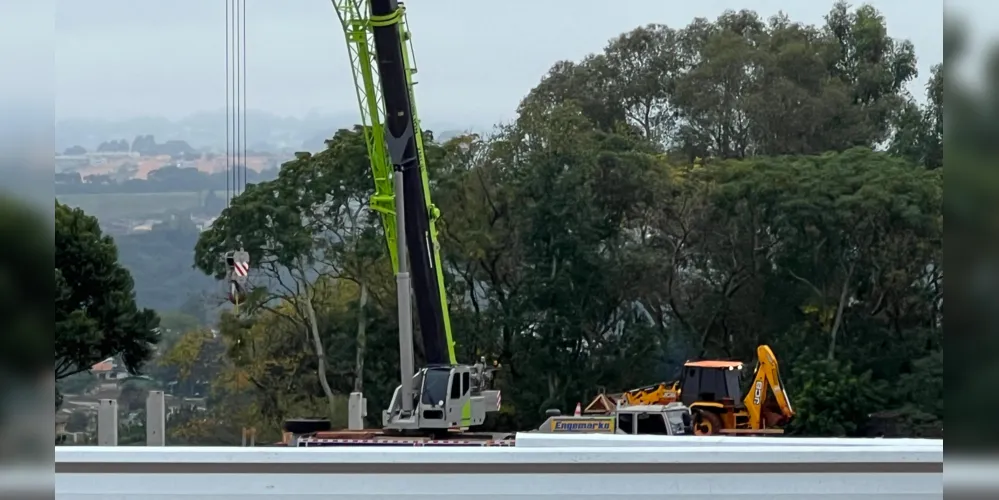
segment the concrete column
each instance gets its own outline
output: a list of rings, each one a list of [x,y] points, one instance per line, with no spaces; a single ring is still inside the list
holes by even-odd
[[[348,405],[348,430],[360,430],[364,429],[364,419],[367,415],[367,403],[366,399],[361,392],[353,392],[349,394]]]
[[[150,391],[147,397],[146,406],[146,446],[165,446],[165,421],[166,417],[165,396],[163,391]]]
[[[97,446],[118,446],[118,404],[116,400],[112,399],[99,399],[97,429],[98,439]]]

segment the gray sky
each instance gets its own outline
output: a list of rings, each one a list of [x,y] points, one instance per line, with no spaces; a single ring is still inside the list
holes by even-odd
[[[818,24],[834,2],[787,0],[702,0],[691,2],[644,0],[493,0],[408,0],[408,9],[419,70],[417,95],[423,120],[478,123],[511,119],[518,102],[557,59],[577,59],[602,49],[611,37],[652,21],[680,28],[696,17],[716,18],[723,10],[747,8],[768,16],[782,10],[798,21]],[[219,0],[59,0],[56,21],[56,117],[121,118],[154,114],[175,119],[194,112],[219,109],[225,105],[225,1]],[[329,0],[247,0],[247,107],[298,117],[310,111],[343,112],[357,109],[342,33]],[[919,96],[931,65],[941,61],[942,7],[938,0],[876,0],[871,2],[887,17],[891,36],[913,40],[919,59],[920,79],[911,90]]]

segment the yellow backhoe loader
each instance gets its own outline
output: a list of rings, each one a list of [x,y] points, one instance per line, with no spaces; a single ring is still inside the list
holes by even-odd
[[[743,363],[738,361],[705,360],[685,362],[679,381],[670,383],[666,382],[624,392],[618,399],[619,404],[627,406],[657,404],[663,405],[678,401],[689,407],[693,418],[693,432],[698,435],[731,434],[779,434],[795,413],[780,377],[778,363],[770,346],[762,345],[757,347],[757,361],[753,379],[748,391],[743,395],[742,385]],[[607,407],[606,402],[598,405],[598,401],[605,401],[607,397],[602,395],[587,407]]]
[[[727,433],[771,434],[783,432],[782,428],[794,417],[795,413],[780,376],[778,361],[769,346],[762,345],[757,348],[757,361],[751,385],[744,397],[741,388],[741,373],[744,368],[742,363],[735,361],[698,361],[685,364],[683,373],[678,384],[679,400],[692,409],[694,433],[700,435]]]

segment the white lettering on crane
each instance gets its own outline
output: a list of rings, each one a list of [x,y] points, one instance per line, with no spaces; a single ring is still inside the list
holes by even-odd
[[[755,385],[754,398],[754,404],[760,404],[762,395],[763,384],[762,381],[757,381]]]

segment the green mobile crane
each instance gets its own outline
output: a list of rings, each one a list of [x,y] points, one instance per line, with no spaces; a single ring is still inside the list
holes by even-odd
[[[490,390],[492,372],[483,359],[473,365],[459,364],[456,359],[448,312],[435,223],[440,214],[431,201],[420,123],[415,111],[412,47],[403,3],[393,0],[332,0],[346,37],[375,187],[369,206],[380,214],[398,287],[400,362],[400,383],[382,417],[384,428],[389,431],[435,433],[478,425],[484,422],[486,413],[499,411],[499,392]],[[427,366],[414,371],[412,297],[414,297]]]

